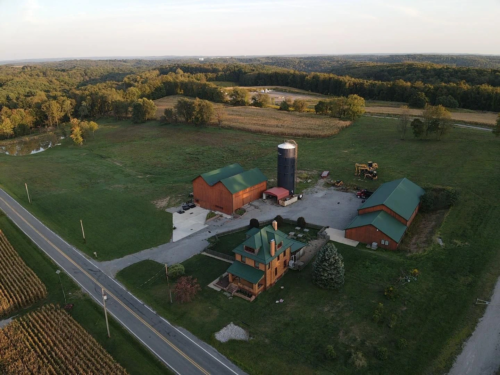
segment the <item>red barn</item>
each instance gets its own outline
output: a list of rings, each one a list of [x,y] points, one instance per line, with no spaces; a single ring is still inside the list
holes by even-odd
[[[239,208],[253,201],[262,197],[262,193],[267,189],[267,177],[257,168],[246,171],[238,164],[233,164],[228,166],[202,174],[193,180],[193,189],[194,201],[202,207],[211,210],[231,214]]]
[[[405,178],[383,184],[362,204],[358,210],[358,214],[345,230],[345,237],[351,239],[364,243],[370,244],[374,242],[380,247],[392,250],[396,250],[407,229],[410,225],[418,212],[420,205],[420,198],[425,192],[422,188]]]

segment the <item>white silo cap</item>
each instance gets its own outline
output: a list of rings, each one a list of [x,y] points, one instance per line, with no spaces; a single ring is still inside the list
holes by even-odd
[[[278,148],[285,149],[294,149],[296,146],[290,143],[286,142],[284,143],[283,143],[279,145],[278,144]]]

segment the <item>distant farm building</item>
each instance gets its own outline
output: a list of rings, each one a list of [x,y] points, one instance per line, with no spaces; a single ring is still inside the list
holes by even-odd
[[[247,233],[247,240],[233,250],[236,260],[227,270],[228,276],[227,285],[225,289],[236,295],[242,297],[251,301],[259,294],[274,285],[285,273],[289,267],[289,263],[293,255],[306,246],[306,244],[289,238],[286,234],[279,230],[277,222],[273,221],[272,225],[269,225],[263,228],[252,228]]]
[[[202,174],[193,180],[193,195],[195,203],[204,208],[229,214],[249,203],[260,198],[267,187],[267,177],[257,168],[246,171],[238,164],[234,164]]]
[[[411,224],[419,210],[421,197],[425,192],[421,187],[405,178],[383,184],[362,204],[358,210],[358,214],[348,226],[345,231],[345,237],[350,239],[369,244],[376,243],[380,247],[392,250],[397,249],[407,229]]]

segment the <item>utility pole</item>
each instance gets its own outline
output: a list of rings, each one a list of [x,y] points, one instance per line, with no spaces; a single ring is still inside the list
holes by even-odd
[[[168,268],[167,264],[165,264],[165,268],[166,274],[167,283],[169,291],[170,298],[170,302],[173,303],[172,298],[172,293],[170,287],[168,273]]]
[[[108,319],[106,305],[107,296],[104,289],[102,288],[103,305],[104,309],[106,323],[107,329],[108,338],[110,338],[110,332]]]
[[[63,286],[60,275],[61,271],[59,270],[57,270],[56,273],[59,277],[60,282],[65,302],[66,305],[67,303],[67,302],[64,289]]]
[[[25,186],[29,202],[31,205],[31,199],[30,197],[28,187],[26,182],[25,185]]]
[[[82,219],[80,220],[81,226],[82,234],[84,242],[85,244],[86,242],[86,241],[84,229]]]

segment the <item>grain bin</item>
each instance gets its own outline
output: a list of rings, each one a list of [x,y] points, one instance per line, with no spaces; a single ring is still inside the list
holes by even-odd
[[[298,147],[296,141],[290,140],[292,141],[286,141],[278,146],[278,186],[286,189],[293,195],[295,191],[295,185],[297,162],[297,155]]]

